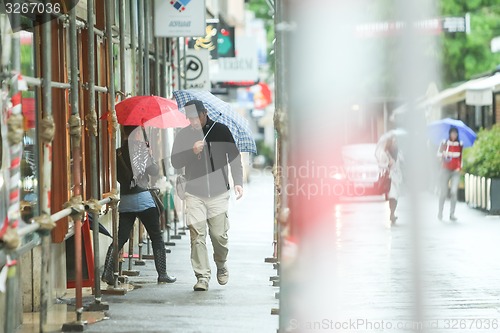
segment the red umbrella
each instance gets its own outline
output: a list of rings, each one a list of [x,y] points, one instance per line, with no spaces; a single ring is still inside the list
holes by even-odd
[[[187,120],[183,114],[179,112],[176,101],[158,96],[135,96],[126,99],[116,104],[115,109],[116,109],[117,119],[119,124],[133,126],[142,126],[151,121],[151,126],[163,128],[172,127],[182,127],[186,125]],[[102,119],[106,119],[107,113],[100,118]],[[162,117],[168,114],[169,116]],[[159,118],[158,121],[154,119]]]
[[[177,110],[171,110],[170,112],[164,113],[149,120],[144,123],[144,127],[164,128],[181,127],[185,127],[191,124],[184,114]]]

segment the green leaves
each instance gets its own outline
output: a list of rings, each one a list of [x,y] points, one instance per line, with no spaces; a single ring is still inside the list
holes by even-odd
[[[466,13],[470,13],[471,21],[471,33],[467,35],[463,33],[447,34],[442,37],[442,52],[441,61],[443,65],[443,82],[446,87],[453,83],[467,80],[476,75],[493,71],[496,66],[500,64],[500,53],[493,54],[490,49],[490,44],[492,39],[500,35],[500,7],[497,1],[487,0],[469,0],[465,1],[453,0],[440,0],[441,16],[445,17],[454,16],[465,16]]]
[[[500,178],[500,124],[497,124],[489,130],[481,130],[478,135],[473,147],[464,150],[463,162],[464,164],[464,171],[478,176],[490,178]]]

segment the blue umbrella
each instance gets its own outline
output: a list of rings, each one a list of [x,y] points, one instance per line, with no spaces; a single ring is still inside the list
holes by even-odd
[[[232,110],[231,106],[207,91],[180,90],[172,92],[176,100],[180,111],[185,113],[184,106],[188,101],[195,99],[203,102],[208,112],[208,116],[213,120],[223,124],[227,126],[231,132],[238,148],[242,152],[249,152],[257,155],[256,145],[247,120],[239,114]]]
[[[459,138],[463,145],[463,147],[471,147],[473,144],[477,136],[475,132],[461,121],[449,118],[444,119],[440,120],[430,123],[427,127],[428,134],[432,142],[438,145],[443,141],[448,139],[449,133],[450,128],[454,127],[458,130]]]

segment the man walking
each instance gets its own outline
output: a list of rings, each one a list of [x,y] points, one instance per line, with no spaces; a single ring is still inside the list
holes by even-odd
[[[172,151],[171,162],[174,168],[178,169],[185,168],[186,186],[185,201],[186,199],[187,221],[190,230],[191,248],[191,263],[198,282],[194,285],[194,291],[206,291],[211,277],[211,272],[206,243],[207,226],[214,250],[214,260],[217,266],[217,279],[219,284],[224,285],[228,282],[229,275],[226,262],[228,253],[228,237],[227,233],[229,228],[228,211],[229,194],[228,164],[230,164],[236,198],[240,199],[243,194],[242,179],[242,167],[240,154],[233,137],[227,126],[209,118],[203,102],[198,100],[191,100],[185,104],[185,113],[191,125],[181,130],[175,138]]]

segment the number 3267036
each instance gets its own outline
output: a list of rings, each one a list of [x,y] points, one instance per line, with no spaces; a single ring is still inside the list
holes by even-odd
[[[42,14],[46,13],[51,14],[53,13],[58,14],[61,12],[61,5],[58,3],[51,4],[53,3],[11,3],[7,2],[5,5],[5,9],[7,14]]]

